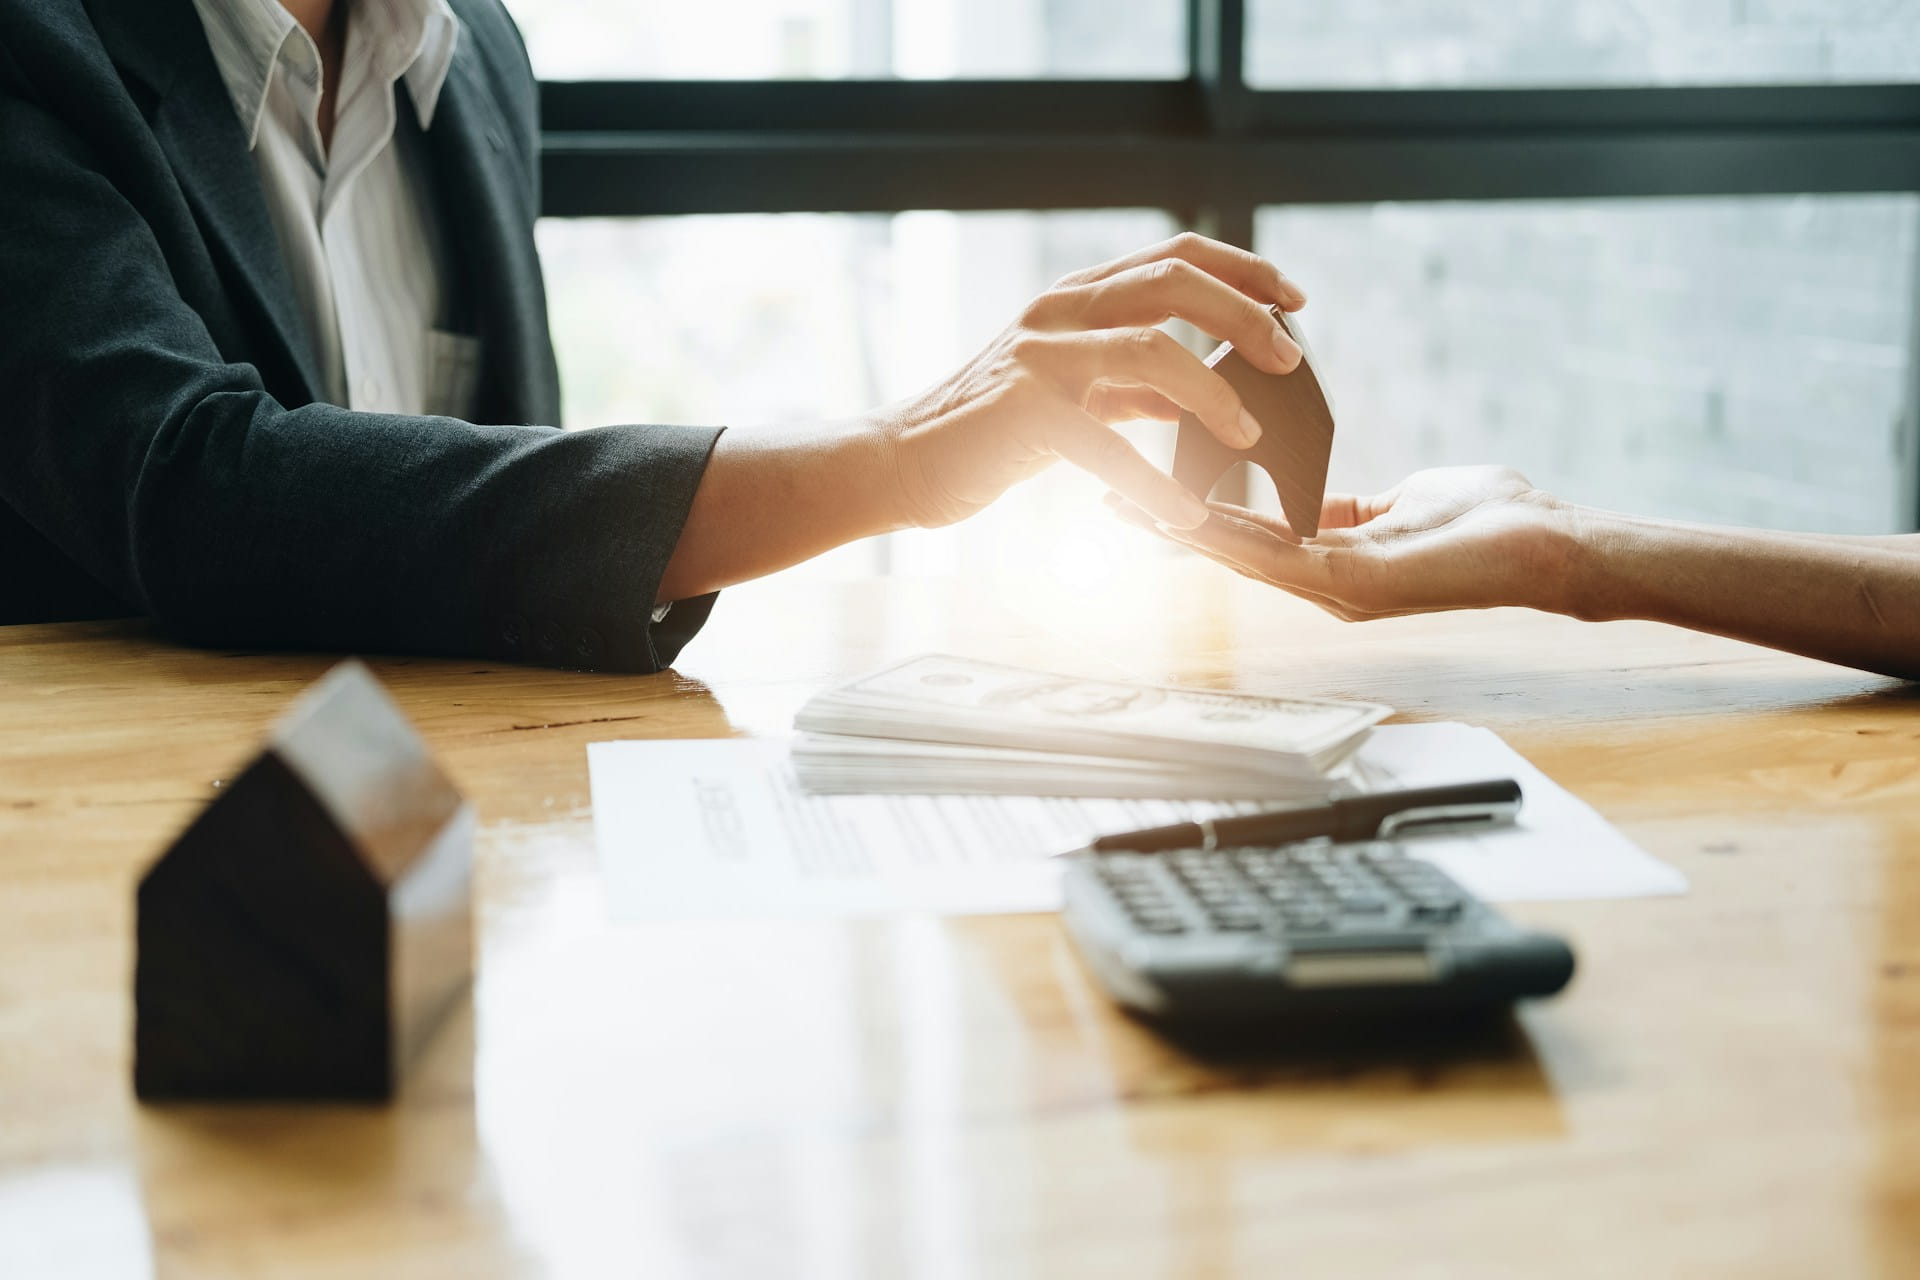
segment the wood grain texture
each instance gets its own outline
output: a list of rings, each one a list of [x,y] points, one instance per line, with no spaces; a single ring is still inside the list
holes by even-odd
[[[1646,624],[1587,625],[1508,611],[1346,625],[1205,565],[1147,561],[1112,595],[1044,582],[759,585],[730,592],[674,674],[599,677],[416,658],[371,663],[480,814],[476,994],[391,1107],[136,1108],[129,1085],[132,894],[137,876],[331,656],[190,651],[118,622],[0,630],[0,1275],[133,1276],[1198,1277],[1469,1275],[1920,1275],[1920,704],[1906,685]],[[1107,674],[1383,700],[1410,716],[1484,722],[1694,881],[1682,899],[1513,907],[1516,918],[1566,932],[1582,958],[1573,987],[1496,1033],[1437,1045],[1173,1045],[1112,1012],[1047,916],[829,924],[609,925],[592,845],[584,744],[601,738],[772,733],[823,683],[932,648]]]

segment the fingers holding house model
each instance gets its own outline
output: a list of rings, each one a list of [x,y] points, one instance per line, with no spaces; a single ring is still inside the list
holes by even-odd
[[[1272,310],[1304,307],[1305,293],[1270,262],[1246,251],[1195,235],[1183,235],[1060,280],[1034,300],[974,360],[916,396],[846,422],[725,432],[720,436],[659,589],[661,601],[694,595],[785,567],[847,541],[899,528],[947,525],[975,513],[1019,481],[1062,459],[1090,471],[1160,523],[1188,529],[1209,520],[1205,503],[1138,453],[1111,424],[1142,417],[1171,419],[1190,412],[1222,445],[1242,450],[1259,438],[1260,427],[1228,381],[1157,326],[1177,317],[1226,342],[1264,373],[1285,374],[1301,362],[1301,349]]]

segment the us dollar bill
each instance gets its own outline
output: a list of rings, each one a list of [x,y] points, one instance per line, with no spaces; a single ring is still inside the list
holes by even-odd
[[[1237,760],[1290,758],[1319,764],[1330,753],[1342,755],[1392,710],[1378,704],[1157,685],[1073,676],[946,655],[925,655],[869,675],[815,698],[800,713],[795,726],[803,731],[1134,755],[1178,747],[1191,759]]]

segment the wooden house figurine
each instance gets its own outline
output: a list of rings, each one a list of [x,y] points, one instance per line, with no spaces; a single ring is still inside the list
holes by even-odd
[[[471,874],[474,815],[371,673],[357,661],[334,668],[273,727],[261,753],[233,779],[147,872],[139,885],[135,990],[135,1088],[141,1099],[386,1099],[393,1095],[405,1064],[466,989],[471,973]]]

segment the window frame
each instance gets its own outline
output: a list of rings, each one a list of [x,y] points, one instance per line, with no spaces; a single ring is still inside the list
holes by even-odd
[[[1188,76],[1163,80],[550,81],[541,83],[543,216],[596,217],[734,213],[1163,208],[1183,225],[1251,248],[1258,206],[1406,201],[1920,192],[1920,83],[1664,87],[1323,90],[1254,89],[1243,78],[1246,0],[1187,0]],[[1906,498],[1911,528],[1920,526],[1920,304],[1917,300],[1904,431]]]
[[[1159,207],[1238,239],[1257,205],[1412,200],[1920,191],[1920,83],[1697,87],[1320,90],[1254,89],[1243,80],[1245,0],[1188,0],[1189,75],[1177,80],[554,81],[542,84],[544,215],[563,217],[719,213]]]

